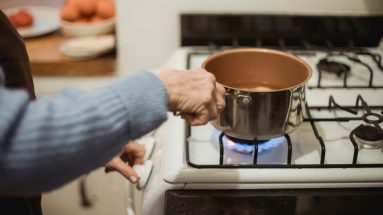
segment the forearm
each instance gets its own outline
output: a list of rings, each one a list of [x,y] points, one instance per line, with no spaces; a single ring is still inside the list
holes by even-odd
[[[119,152],[127,140],[136,138],[160,125],[166,118],[166,91],[160,81],[154,76],[148,73],[141,74],[119,81],[108,87],[86,94],[73,93],[52,99],[44,99],[29,103],[21,117],[15,131],[10,137],[7,144],[2,144],[0,169],[1,173],[0,184],[1,192],[12,193],[36,193],[54,188],[84,173],[104,164]]]

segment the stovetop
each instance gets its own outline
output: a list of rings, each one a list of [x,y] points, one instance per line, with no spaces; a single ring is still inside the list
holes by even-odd
[[[235,148],[233,142],[224,139],[224,134],[215,130],[211,124],[197,127],[187,125],[183,120],[170,116],[168,134],[164,140],[164,160],[163,178],[168,183],[184,183],[191,187],[195,186],[202,187],[201,183],[218,183],[237,188],[318,187],[360,187],[383,186],[383,140],[382,136],[383,92],[382,48],[378,45],[382,32],[373,30],[374,26],[383,22],[383,17],[322,17],[242,15],[234,16],[213,16],[185,15],[182,20],[182,43],[185,47],[175,51],[167,66],[184,69],[201,67],[202,62],[211,54],[221,50],[242,47],[272,48],[292,53],[306,61],[313,68],[313,74],[307,85],[304,121],[295,131],[278,138],[278,144],[273,143],[273,147],[264,142],[255,142]],[[378,140],[360,142],[356,136]]]
[[[368,124],[363,119],[363,115],[368,112],[363,107],[363,101],[368,104],[372,113],[382,116],[383,104],[383,74],[376,62],[368,56],[359,56],[360,60],[369,64],[373,72],[373,88],[364,87],[369,85],[369,74],[368,69],[354,61],[345,59],[341,60],[339,56],[331,57],[331,60],[343,62],[350,67],[349,78],[347,88],[339,87],[344,84],[343,77],[323,72],[321,86],[318,87],[318,70],[315,64],[330,54],[326,51],[310,51],[309,54],[302,52],[297,55],[313,66],[313,75],[308,83],[307,92],[307,109],[304,122],[294,131],[287,135],[291,143],[290,147],[286,138],[281,137],[282,143],[271,150],[262,150],[259,145],[255,163],[253,149],[249,153],[239,152],[227,148],[227,143],[223,145],[221,154],[219,140],[211,123],[204,126],[189,126],[181,119],[174,117],[170,117],[168,130],[172,131],[164,139],[163,155],[164,169],[163,177],[166,182],[194,184],[207,183],[218,183],[222,184],[233,183],[242,188],[257,187],[267,188],[274,187],[344,187],[383,186],[383,148],[369,149],[353,143],[350,138],[350,132],[359,126]],[[210,50],[206,47],[186,47],[176,51],[168,64],[181,69],[200,67],[203,60],[210,54],[218,50]],[[382,55],[381,49],[376,48],[369,51]],[[378,123],[381,128],[383,123]]]
[[[164,67],[183,69],[201,67],[201,63],[208,55],[226,48],[246,47],[271,48],[291,52],[299,56],[313,67],[314,73],[307,86],[307,108],[304,122],[294,131],[271,141],[247,143],[237,148],[232,139],[226,138],[210,124],[196,127],[190,126],[182,119],[169,114],[168,121],[156,132],[157,142],[152,158],[154,165],[152,175],[145,190],[146,200],[143,205],[147,206],[157,199],[156,206],[164,205],[160,202],[166,200],[165,212],[170,212],[169,208],[185,208],[174,213],[189,213],[194,208],[218,208],[235,212],[244,211],[240,202],[244,200],[239,192],[250,198],[264,191],[271,204],[259,204],[249,201],[245,208],[260,208],[265,205],[272,209],[281,207],[276,203],[281,197],[280,189],[288,196],[296,197],[312,213],[314,205],[318,208],[345,208],[357,211],[348,207],[350,202],[348,196],[343,204],[330,200],[333,206],[318,204],[321,200],[316,192],[330,191],[343,196],[345,192],[352,192],[351,196],[360,195],[365,196],[363,190],[367,192],[371,199],[377,199],[373,192],[381,193],[383,185],[383,148],[367,149],[350,140],[351,131],[361,125],[366,125],[365,120],[376,120],[382,115],[383,105],[383,72],[377,62],[381,61],[378,55],[365,54],[365,50],[383,56],[382,49],[377,48],[382,35],[383,16],[349,17],[325,16],[275,15],[244,14],[239,15],[231,14],[181,14],[181,48],[177,49]],[[298,193],[304,191],[314,198],[312,204],[300,197]],[[143,207],[148,209],[145,214],[152,214],[161,211],[154,207]],[[373,125],[362,128],[358,135],[364,135]],[[355,204],[364,210],[366,204]],[[287,204],[283,197],[284,205],[299,205],[295,203]],[[236,205],[231,211],[226,205]],[[294,211],[299,213],[299,207],[292,207]],[[323,70],[335,70],[333,74]],[[222,198],[222,193],[231,199]],[[166,191],[166,198],[162,195]],[[369,111],[370,115],[364,118]]]
[[[254,153],[240,153],[229,149],[219,150],[219,138],[213,138],[214,129],[210,124],[202,127],[191,127],[190,132],[190,137],[187,142],[189,165],[200,168],[206,168],[227,167],[231,168],[244,167],[248,168],[259,167],[277,168],[275,167],[308,167],[312,168],[325,167],[383,167],[383,158],[382,149],[366,149],[366,145],[361,145],[350,136],[350,132],[361,125],[374,125],[366,122],[363,118],[367,112],[371,111],[370,118],[382,117],[383,105],[383,71],[381,67],[381,62],[368,55],[352,51],[335,52],[311,51],[309,52],[293,52],[306,61],[313,69],[313,77],[308,81],[307,98],[307,108],[305,116],[305,122],[295,131],[288,135],[282,144],[274,150],[263,153],[258,153],[258,161],[254,161]],[[348,67],[350,71],[339,74],[324,71],[317,63],[325,61],[339,63]],[[210,52],[192,51],[189,54],[189,68],[198,67]],[[382,53],[379,49],[368,51],[379,59]],[[381,131],[382,122],[378,121],[375,126]],[[211,151],[212,156],[207,156],[203,151]],[[368,111],[363,106],[363,102],[368,106]],[[218,158],[223,156],[223,161]],[[263,164],[275,164],[273,165],[261,165]]]

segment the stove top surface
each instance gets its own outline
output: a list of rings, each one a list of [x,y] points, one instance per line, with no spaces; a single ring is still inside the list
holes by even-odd
[[[382,143],[374,143],[360,144],[358,138],[354,141],[350,139],[350,132],[362,125],[370,127],[362,129],[362,133],[374,125],[366,122],[366,110],[363,106],[364,102],[368,105],[371,112],[370,117],[376,120],[375,115],[382,116],[383,106],[383,72],[377,63],[370,55],[356,54],[354,52],[332,53],[325,51],[292,51],[308,63],[313,68],[313,77],[308,81],[307,96],[307,102],[310,116],[305,115],[306,120],[294,131],[287,135],[291,143],[291,150],[286,138],[281,137],[282,143],[277,145],[271,150],[264,150],[259,146],[256,164],[254,167],[254,149],[249,146],[240,150],[231,150],[226,142],[221,152],[219,141],[212,125],[208,124],[204,126],[190,127],[181,120],[173,119],[178,124],[174,129],[178,131],[185,130],[171,139],[177,142],[168,144],[172,149],[167,152],[170,161],[165,162],[164,180],[171,183],[209,183],[213,182],[228,183],[254,183],[258,185],[268,183],[322,184],[326,187],[336,184],[337,186],[364,186],[373,186],[383,186],[383,154]],[[175,66],[182,69],[199,67],[207,56],[218,50],[210,50],[206,47],[198,48],[187,47],[176,51],[172,59]],[[340,63],[349,67],[349,71],[338,74],[326,71],[316,65],[323,59]],[[382,56],[382,51],[377,48],[369,50]],[[343,75],[347,74],[346,87]],[[382,127],[382,122],[377,122],[378,127]],[[349,60],[350,56],[359,60]],[[371,80],[371,69],[373,76]]]
[[[334,52],[312,51],[295,53],[313,68],[313,77],[308,81],[307,99],[310,115],[304,117],[307,119],[321,119],[315,122],[318,133],[323,139],[326,149],[326,158],[323,163],[352,163],[354,146],[350,142],[350,132],[362,124],[374,127],[374,125],[369,123],[365,119],[367,111],[371,111],[370,117],[382,118],[383,104],[383,70],[381,67],[381,61],[375,61],[372,55],[362,54],[353,51],[343,52]],[[320,146],[309,120],[308,120],[295,131],[290,134],[293,146],[292,163],[315,163],[320,158],[321,154]],[[359,154],[357,163],[383,163],[383,156],[381,150],[367,150],[369,144],[358,144],[362,149]],[[191,56],[189,65],[191,68],[200,66],[208,54],[202,52],[190,53]],[[205,128],[191,128],[191,141],[198,140],[203,136],[205,141],[209,140],[208,135],[203,135],[202,130],[211,130],[210,125]],[[347,72],[337,73],[325,70],[338,70],[339,68],[331,68],[335,63],[342,68],[347,68]],[[380,57],[382,52],[379,48],[368,52]],[[361,107],[362,99],[372,110],[363,110]],[[337,105],[347,108],[351,110],[351,112],[335,107]],[[382,120],[377,120],[376,126],[381,126]],[[376,140],[378,145],[383,141]],[[198,145],[191,143],[190,147]],[[269,153],[276,153],[277,149]],[[356,107],[357,99],[359,104]],[[371,155],[376,153],[378,156]],[[334,64],[325,64],[331,62]],[[331,108],[328,107],[331,102]],[[242,155],[243,158],[247,156]]]

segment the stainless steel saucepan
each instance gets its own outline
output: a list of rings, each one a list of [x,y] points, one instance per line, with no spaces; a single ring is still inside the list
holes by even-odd
[[[203,63],[202,67],[215,75],[217,82],[223,85],[226,91],[226,107],[212,123],[216,128],[222,131],[227,135],[233,137],[248,140],[264,140],[279,136],[292,131],[303,121],[303,116],[306,94],[306,85],[312,74],[310,66],[294,55],[276,50],[255,48],[240,48],[222,51],[209,56]]]

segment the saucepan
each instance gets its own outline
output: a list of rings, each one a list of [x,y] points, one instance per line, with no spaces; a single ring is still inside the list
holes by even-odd
[[[211,55],[203,62],[202,67],[215,75],[217,82],[223,85],[226,91],[225,99],[226,101],[226,106],[220,113],[217,119],[212,122],[213,126],[231,137],[247,140],[265,140],[280,136],[290,132],[297,128],[303,120],[303,115],[305,110],[306,94],[306,85],[312,74],[310,66],[301,59],[291,54],[284,52],[270,49],[256,48],[239,48],[221,51]]]

